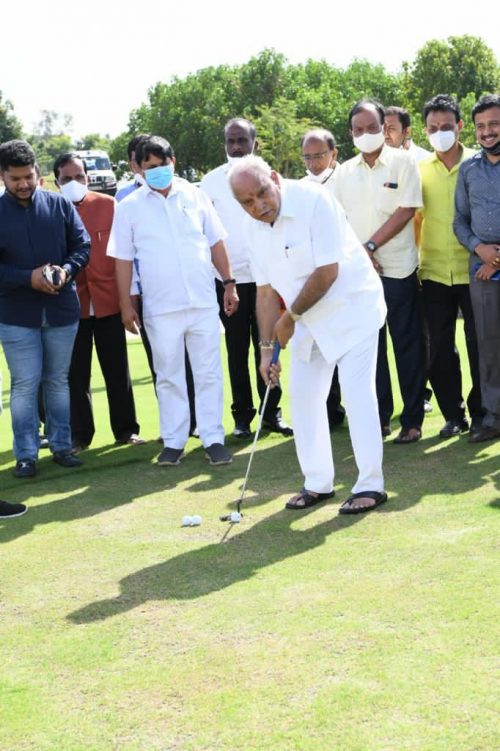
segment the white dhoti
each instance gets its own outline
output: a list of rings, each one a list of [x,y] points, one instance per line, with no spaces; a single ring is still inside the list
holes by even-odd
[[[160,430],[164,446],[181,450],[188,440],[190,419],[185,370],[185,345],[188,352],[194,379],[196,419],[201,442],[206,448],[214,443],[224,443],[224,431],[222,423],[223,401],[223,388],[220,349],[220,327],[218,309],[214,307],[185,310],[147,317],[144,322],[152,350],[154,366],[157,376],[156,388],[160,415]]]
[[[382,491],[384,487],[382,467],[383,449],[375,385],[378,338],[378,330],[339,358],[338,362],[328,363],[315,344],[309,362],[304,362],[292,353],[290,376],[290,405],[298,460],[305,478],[304,487],[311,492],[328,493],[334,488],[334,467],[326,404],[334,369],[337,364],[343,401],[349,420],[349,428],[354,455],[358,470],[358,478],[352,490],[353,494],[363,491]]]

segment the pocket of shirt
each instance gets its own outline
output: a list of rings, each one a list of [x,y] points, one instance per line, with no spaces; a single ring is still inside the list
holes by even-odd
[[[187,234],[203,234],[203,228],[199,210],[194,209],[190,209],[185,207],[183,209],[183,213],[186,220],[184,223]]]
[[[376,208],[380,211],[386,214],[391,215],[395,212],[399,205],[399,191],[400,190],[383,186],[378,189],[376,204]]]
[[[314,271],[314,265],[312,253],[312,249],[310,247],[303,245],[298,245],[285,248],[285,254],[293,277],[299,277],[308,276]]]

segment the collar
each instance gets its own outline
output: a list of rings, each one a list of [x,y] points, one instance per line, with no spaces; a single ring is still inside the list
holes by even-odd
[[[394,149],[384,144],[381,152],[375,161],[374,166],[380,163],[384,165],[388,164],[390,160],[390,155],[391,151],[399,151],[398,149]],[[366,165],[367,167],[369,166],[365,161],[363,157],[363,153],[361,152],[354,157],[355,163],[359,166]]]
[[[166,200],[172,196],[176,195],[179,191],[179,186],[177,180],[174,174],[169,193],[165,196],[153,189],[145,182],[144,185],[139,188],[138,187],[138,191],[143,190],[145,191],[147,195],[159,196],[163,199]]]

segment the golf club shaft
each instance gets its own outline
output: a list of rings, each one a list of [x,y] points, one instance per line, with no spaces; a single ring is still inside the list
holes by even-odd
[[[259,436],[270,391],[272,385],[269,379],[266,389],[259,416],[257,427],[254,437],[246,473],[244,480],[240,497],[237,503],[237,511],[240,512],[241,506],[246,488],[246,486],[250,471],[257,441]],[[280,346],[278,342],[275,342],[271,361],[271,365],[276,364],[279,358],[280,350]]]

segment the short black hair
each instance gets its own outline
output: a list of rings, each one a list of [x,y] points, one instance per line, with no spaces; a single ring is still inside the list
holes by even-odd
[[[253,123],[245,118],[241,117],[236,117],[231,119],[224,125],[224,137],[226,137],[226,133],[229,127],[233,125],[244,124],[248,128],[249,134],[252,140],[255,141],[256,137],[256,129]]]
[[[138,142],[136,146],[136,161],[139,165],[151,155],[155,156],[164,161],[168,158],[173,158],[174,152],[169,142],[163,138],[164,137],[152,135],[154,136],[148,136]]]
[[[471,114],[473,123],[475,120],[475,116],[480,113],[484,111],[493,107],[500,107],[500,95],[496,94],[487,94],[482,96],[481,96],[472,109]]]
[[[373,107],[378,112],[380,118],[381,124],[384,124],[385,118],[385,110],[382,104],[378,101],[374,99],[370,98],[363,98],[355,103],[351,109],[348,116],[348,125],[350,130],[353,117],[360,112],[369,109]]]
[[[401,123],[403,130],[405,130],[410,127],[411,123],[411,119],[408,111],[401,107],[397,106],[390,106],[385,109],[385,115],[396,115]]]
[[[127,153],[129,161],[132,159],[132,154],[137,151],[137,146],[141,140],[150,138],[150,134],[140,134],[133,137],[129,142],[127,146]]]
[[[452,96],[444,94],[438,94],[426,102],[424,106],[423,113],[424,122],[426,122],[427,117],[430,112],[452,112],[454,115],[457,123],[461,120],[461,116],[459,106],[457,100]]]
[[[84,158],[78,154],[74,152],[66,152],[58,157],[55,161],[53,166],[53,170],[56,180],[58,179],[59,175],[59,170],[63,167],[70,162],[77,160],[82,162],[85,174],[87,174],[87,166]]]
[[[311,138],[317,138],[325,141],[327,144],[329,150],[332,151],[336,148],[336,141],[334,136],[330,131],[326,129],[319,128],[307,131],[303,136],[301,140],[301,147],[303,147],[305,141]]]
[[[22,140],[16,139],[2,143],[0,146],[0,169],[4,171],[12,167],[35,166],[36,160],[36,156],[34,151],[30,144]]]

